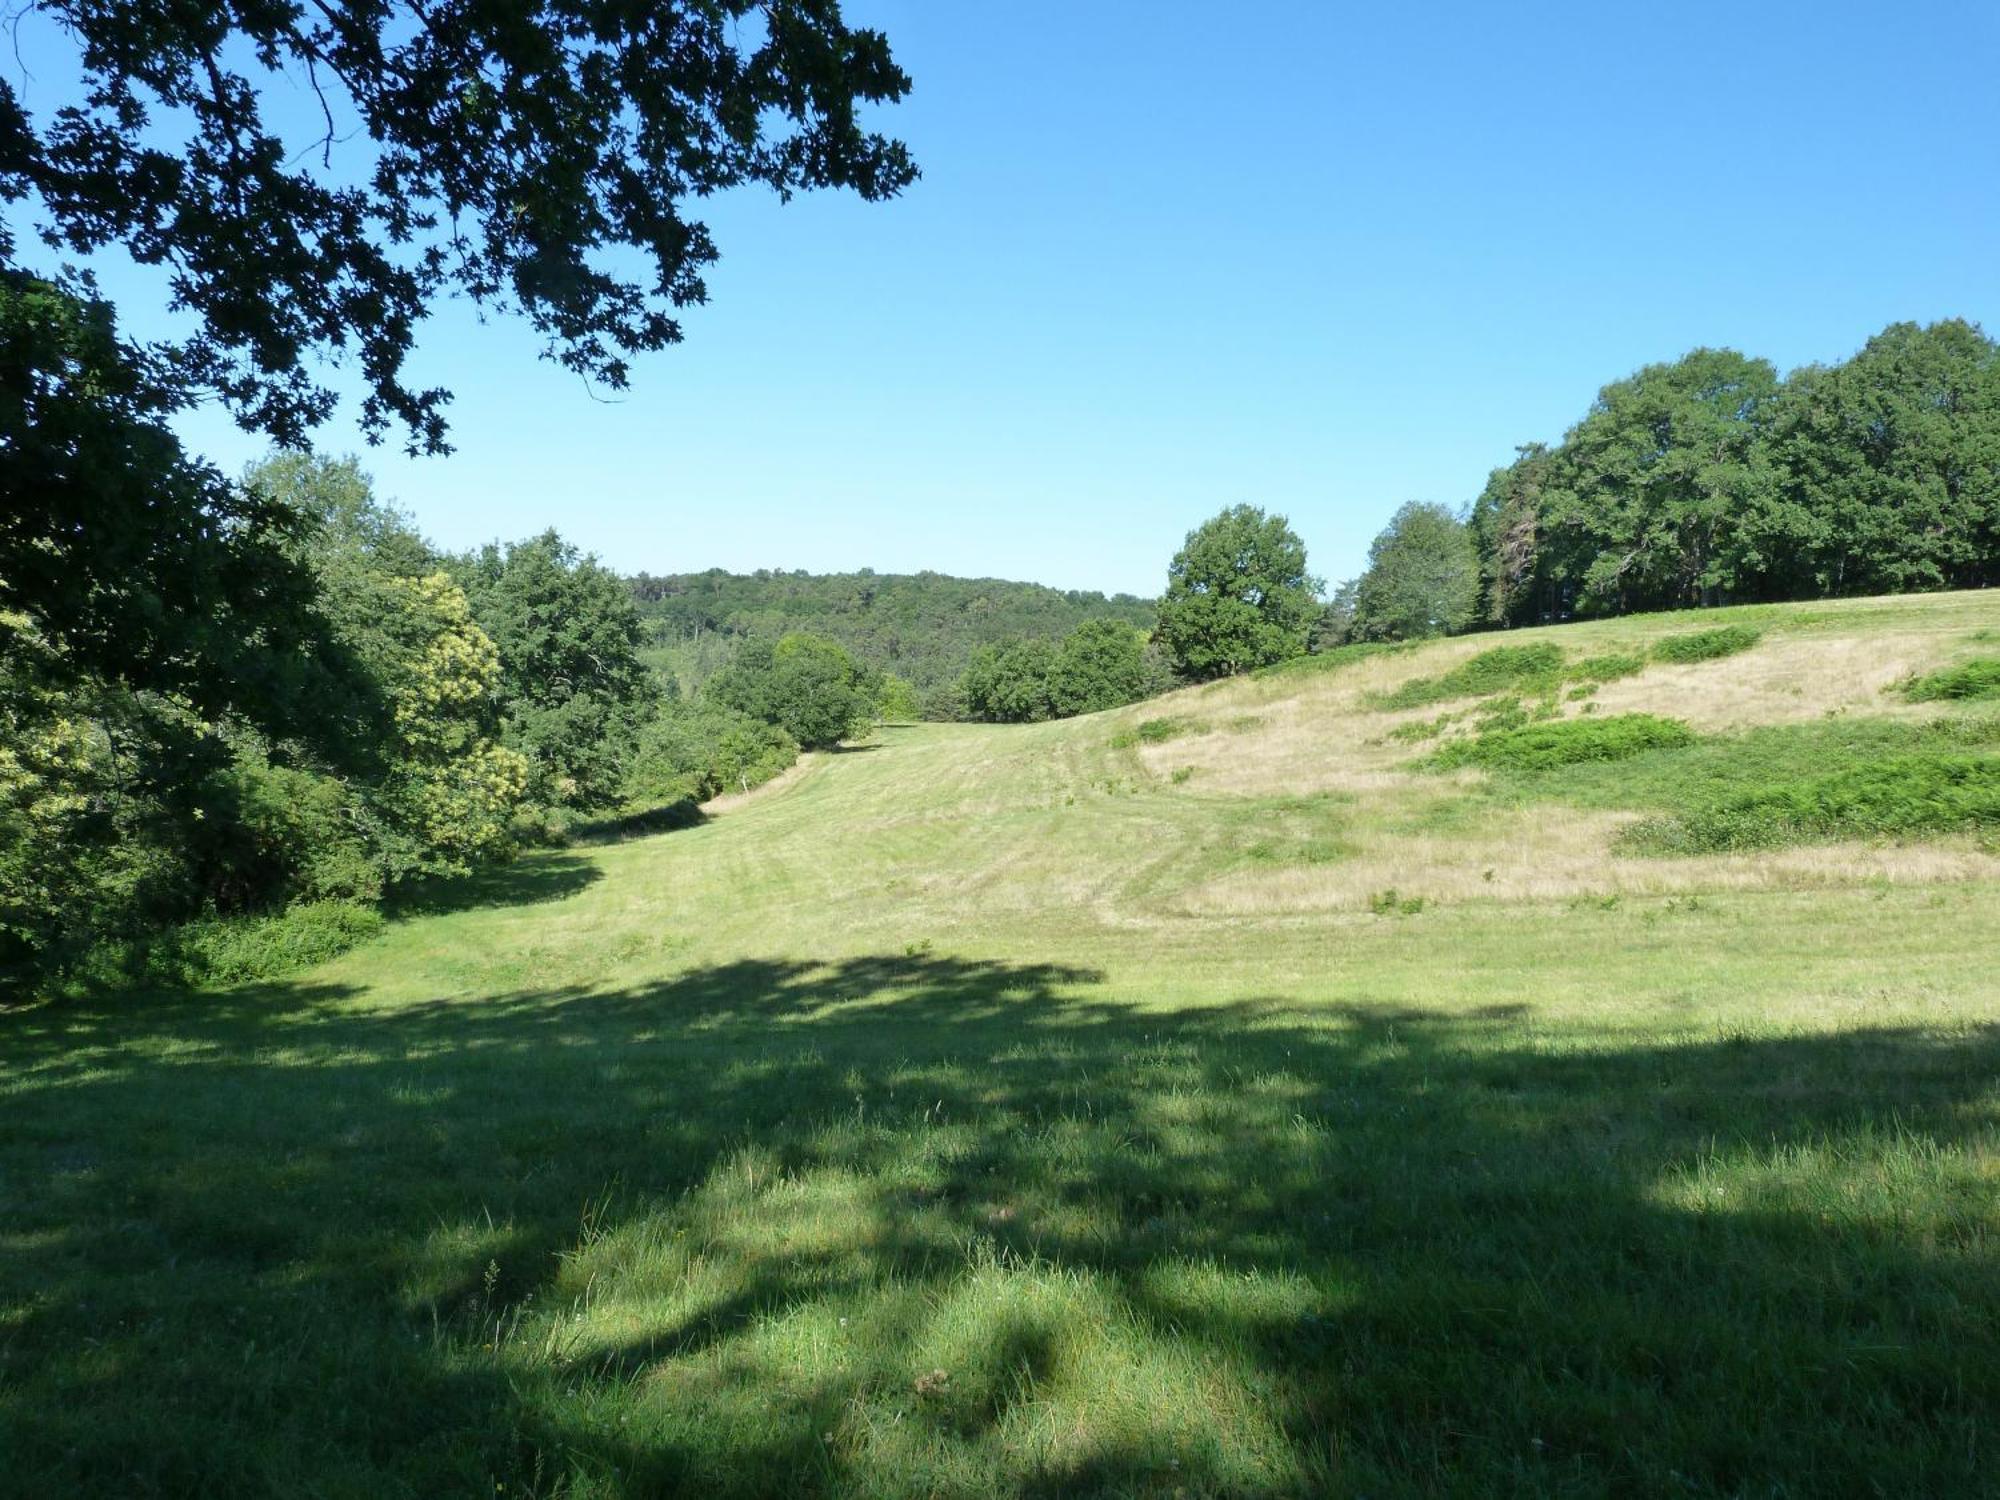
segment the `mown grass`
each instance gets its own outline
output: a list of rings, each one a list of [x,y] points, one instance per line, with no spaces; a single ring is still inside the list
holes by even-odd
[[[1861,758],[1982,756],[2000,719],[1826,719],[1460,783],[1407,770],[1375,726],[1290,706],[1306,676],[1198,690],[1199,714],[1243,731],[1114,750],[1103,722],[884,730],[879,750],[817,760],[786,786],[690,828],[539,855],[400,912],[377,939],[297,980],[196,994],[165,991],[0,1014],[0,1492],[39,1495],[592,1496],[1960,1495],[1990,1489],[2000,1385],[1992,1169],[2000,1150],[2000,885],[1878,883],[1562,899],[1441,899],[1425,862],[1515,838],[1552,804],[1671,810]],[[1336,881],[1386,839],[1401,858],[1367,868],[1353,914],[1191,906],[1205,882]],[[1351,789],[1256,790],[1367,754]],[[1643,652],[1647,638],[1622,621],[1579,644]]]

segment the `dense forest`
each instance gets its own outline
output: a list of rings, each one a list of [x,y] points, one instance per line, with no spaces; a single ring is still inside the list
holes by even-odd
[[[1065,635],[1089,619],[1110,618],[1150,630],[1155,608],[1152,600],[999,580],[958,578],[928,571],[910,575],[878,574],[870,570],[840,574],[770,571],[736,574],[717,569],[700,573],[658,576],[642,573],[631,579],[632,592],[648,632],[647,660],[689,696],[724,666],[741,641],[804,631],[835,641],[871,667],[900,678],[935,705],[971,665],[977,649],[1024,638],[1049,639]]]
[[[1461,515],[1435,504],[1407,504],[1375,542],[1367,572],[1335,593],[1319,639],[1389,639],[1638,611],[1995,585],[2000,582],[2000,346],[1973,323],[1892,324],[1843,364],[1806,366],[1781,379],[1771,362],[1726,349],[1701,349],[1609,384],[1558,444],[1524,444]]]

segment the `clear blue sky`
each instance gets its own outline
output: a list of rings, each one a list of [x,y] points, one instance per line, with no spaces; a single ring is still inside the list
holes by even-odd
[[[556,527],[623,570],[922,568],[1154,593],[1181,534],[1220,506],[1244,500],[1288,513],[1330,580],[1352,574],[1387,514],[1408,498],[1463,503],[1520,441],[1558,438],[1605,381],[1701,344],[1731,345],[1788,367],[1845,356],[1885,322],[1962,315],[2000,328],[2000,8],[1992,4],[1381,5],[847,0],[850,18],[886,30],[917,91],[884,119],[912,145],[926,176],[902,201],[729,199],[710,216],[724,256],[683,346],[640,362],[626,398],[604,405],[536,354],[525,330],[446,311],[427,331],[417,374],[455,389],[453,457],[412,461],[390,446],[366,455],[382,486],[452,547]],[[184,424],[195,446],[234,469],[258,447],[206,413]],[[346,421],[322,437],[334,451],[360,445]]]

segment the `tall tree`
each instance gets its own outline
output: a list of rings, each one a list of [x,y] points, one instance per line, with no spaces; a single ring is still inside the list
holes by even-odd
[[[1401,507],[1370,546],[1369,566],[1356,584],[1351,635],[1362,640],[1422,639],[1463,630],[1472,621],[1478,600],[1479,566],[1470,531],[1445,505],[1412,501]]]
[[[1520,446],[1513,464],[1494,470],[1472,507],[1468,522],[1480,561],[1480,593],[1476,616],[1490,625],[1522,624],[1554,603],[1540,587],[1541,529],[1544,496],[1555,455],[1546,444],[1534,443]]]
[[[1156,634],[1179,672],[1191,678],[1206,679],[1237,673],[1303,653],[1319,607],[1315,597],[1320,584],[1308,571],[1304,545],[1285,519],[1246,504],[1226,509],[1190,533],[1171,563]]]
[[[1594,613],[1712,603],[1729,580],[1723,538],[1730,517],[1750,502],[1761,485],[1756,447],[1758,418],[1778,387],[1773,366],[1729,350],[1699,349],[1672,363],[1648,366],[1631,377],[1604,387],[1589,413],[1568,435],[1548,483],[1541,530],[1543,565],[1574,591],[1580,608]]]
[[[1766,425],[1770,480],[1743,520],[1737,567],[1756,592],[1768,597],[1889,592],[1911,589],[1980,586],[2000,582],[2000,347],[1974,324],[1952,319],[1927,326],[1898,323],[1875,335],[1853,359],[1834,368],[1810,367],[1795,373],[1771,408]]]
[[[404,370],[419,324],[440,297],[457,294],[523,316],[545,341],[546,356],[611,389],[627,384],[631,356],[679,341],[678,310],[706,300],[704,270],[718,255],[706,225],[682,212],[688,200],[753,183],[778,192],[847,187],[872,200],[894,195],[917,175],[906,149],[861,124],[865,105],[902,99],[910,86],[880,33],[846,26],[836,0],[691,0],[637,6],[613,0],[545,0],[530,7],[468,0],[166,5],[130,0],[45,0],[32,8],[73,40],[83,78],[79,101],[40,119],[0,80],[0,202],[33,204],[47,245],[58,254],[91,254],[113,245],[169,272],[175,304],[193,315],[195,332],[158,352],[175,389],[213,391],[250,427],[296,446],[331,412],[334,396],[308,369],[315,358],[355,351],[366,391],[361,415],[375,433],[400,424],[413,450],[444,447],[446,390],[412,386]],[[287,137],[266,96],[306,79],[321,109],[316,123]],[[13,254],[13,239],[0,230],[0,263]]]
[[[454,565],[475,619],[497,647],[500,665],[499,696],[503,743],[527,757],[534,771],[533,793],[545,802],[585,808],[608,806],[622,796],[626,760],[657,700],[657,686],[638,654],[644,634],[625,581],[552,531],[504,548],[492,545]]]

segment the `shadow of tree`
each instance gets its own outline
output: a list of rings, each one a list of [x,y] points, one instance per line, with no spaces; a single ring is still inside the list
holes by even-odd
[[[576,895],[603,877],[601,871],[587,858],[559,852],[538,852],[508,863],[482,867],[466,874],[425,881],[396,893],[384,908],[392,918],[451,913],[481,908],[530,904],[560,900]]]
[[[144,1010],[47,1016],[5,1038],[8,1107],[0,1137],[0,1430],[31,1493],[500,1491],[574,1494],[1975,1493],[1986,1483],[2000,1383],[1991,1183],[2000,1028],[1657,1040],[1535,1031],[1531,1013],[1265,1001],[1165,1010],[1108,998],[1090,969],[918,955],[717,965],[631,991],[545,990],[376,1010],[336,990],[278,986]]]

